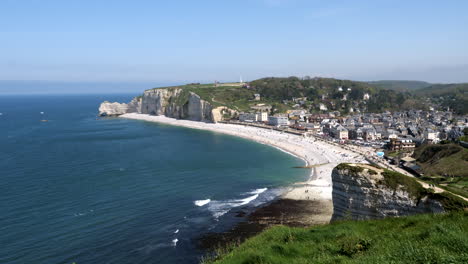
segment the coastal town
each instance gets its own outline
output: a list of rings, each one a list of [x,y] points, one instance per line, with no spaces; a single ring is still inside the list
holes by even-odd
[[[410,157],[416,147],[425,144],[435,144],[446,141],[455,141],[464,135],[463,131],[468,125],[468,116],[456,116],[452,111],[437,111],[432,108],[428,111],[416,110],[393,112],[388,111],[381,113],[358,113],[341,116],[339,111],[316,113],[310,113],[305,109],[300,109],[300,104],[304,104],[307,98],[293,98],[292,101],[298,103],[295,110],[290,110],[281,114],[269,115],[272,106],[261,104],[253,106],[251,112],[240,113],[237,119],[232,119],[226,122],[274,129],[305,136],[312,136],[343,145],[352,145],[373,148],[375,157],[388,159],[391,164],[397,164],[401,161],[407,161],[413,173],[417,173],[417,166],[409,162],[415,161]]]

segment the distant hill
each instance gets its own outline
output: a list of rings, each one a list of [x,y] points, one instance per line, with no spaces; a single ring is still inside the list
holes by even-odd
[[[411,91],[420,89],[428,87],[432,85],[431,83],[426,82],[422,81],[400,80],[382,80],[380,81],[374,81],[368,82],[369,84],[383,89],[387,89],[399,91]]]
[[[294,97],[307,97],[309,106],[307,108],[312,112],[319,111],[319,105],[322,104],[326,106],[329,111],[339,111],[346,114],[352,109],[357,109],[368,112],[379,112],[387,110],[398,110],[408,108],[420,108],[424,107],[416,100],[412,100],[412,95],[407,92],[402,92],[389,89],[380,88],[365,82],[316,77],[314,78],[300,78],[296,77],[280,78],[269,77],[260,79],[250,82],[250,86],[258,93],[270,100],[279,101],[286,100],[290,100]],[[369,99],[364,98],[365,93],[369,95]]]
[[[442,106],[446,109],[448,107],[458,114],[468,114],[468,83],[458,83],[456,84],[436,84],[414,91],[416,96],[421,97],[429,97],[433,102]]]

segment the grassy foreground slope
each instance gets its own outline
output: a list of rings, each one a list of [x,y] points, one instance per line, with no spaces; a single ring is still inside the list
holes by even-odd
[[[205,261],[207,263],[231,264],[240,263],[334,263],[468,263],[468,212],[453,212],[447,214],[429,215],[420,215],[408,217],[361,221],[341,221],[327,225],[308,228],[291,228],[283,226],[273,227],[250,239],[213,262]]]

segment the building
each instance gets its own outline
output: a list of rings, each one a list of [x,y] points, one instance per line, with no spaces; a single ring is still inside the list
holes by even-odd
[[[244,122],[255,122],[259,119],[257,119],[257,114],[255,113],[240,113],[239,116],[239,121]]]
[[[256,101],[260,101],[261,99],[261,98],[260,94],[254,94],[254,100]]]
[[[347,129],[340,125],[338,125],[331,130],[334,137],[338,139],[345,139],[347,140],[349,138],[348,131]]]
[[[389,148],[390,150],[395,151],[402,151],[400,150],[406,151],[410,151],[414,150],[415,146],[415,143],[410,139],[401,139],[399,138],[393,139],[394,138],[390,139]]]
[[[269,116],[268,118],[268,122],[270,125],[277,126],[288,126],[289,124],[289,122],[288,117],[284,116]]]
[[[258,118],[256,118],[258,122],[263,122],[268,121],[268,113],[266,112],[258,112],[256,113],[257,117]]]
[[[431,143],[438,143],[439,139],[438,137],[438,133],[435,131],[431,129],[426,129],[424,132],[424,139]]]

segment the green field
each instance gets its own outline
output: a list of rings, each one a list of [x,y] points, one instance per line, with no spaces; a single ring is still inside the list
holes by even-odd
[[[468,263],[468,229],[467,212],[454,212],[447,214],[429,215],[421,215],[397,218],[388,218],[381,220],[353,221],[343,221],[321,226],[306,228],[293,228],[282,226],[277,226],[269,229],[238,246],[217,252],[222,255],[217,259],[204,259],[204,263],[232,264],[237,263],[249,264],[272,263],[367,263],[371,264],[378,263]]]

